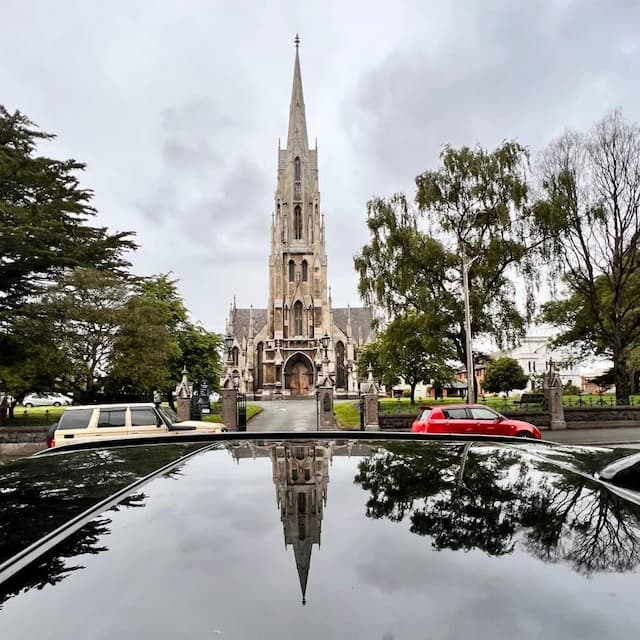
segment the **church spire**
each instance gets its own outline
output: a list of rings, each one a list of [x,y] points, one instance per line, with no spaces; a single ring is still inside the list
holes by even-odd
[[[306,152],[308,149],[308,142],[305,111],[299,57],[299,44],[300,40],[297,34],[294,41],[296,49],[291,99],[290,108],[287,147],[289,151],[295,150],[299,152]]]

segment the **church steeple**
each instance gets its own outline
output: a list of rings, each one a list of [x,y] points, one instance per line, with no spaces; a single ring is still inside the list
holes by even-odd
[[[305,109],[301,76],[299,54],[299,45],[300,39],[296,33],[295,42],[296,51],[295,58],[293,80],[290,108],[287,144],[287,149],[306,153],[309,147],[307,133]]]

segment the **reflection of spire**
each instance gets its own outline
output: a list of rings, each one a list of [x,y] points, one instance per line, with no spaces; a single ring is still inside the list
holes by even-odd
[[[294,543],[294,552],[302,596],[302,604],[306,605],[306,590],[312,551],[312,541],[302,541],[300,542]]]
[[[323,508],[326,503],[329,462],[331,458],[331,444],[297,442],[274,445],[271,449],[273,479],[276,490],[276,500],[279,507],[284,534],[285,548],[291,544],[293,549],[302,597],[302,603],[306,605],[306,594],[313,544],[320,545]]]

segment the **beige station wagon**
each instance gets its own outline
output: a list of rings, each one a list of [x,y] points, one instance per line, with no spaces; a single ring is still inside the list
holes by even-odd
[[[96,440],[130,437],[153,437],[159,435],[178,435],[186,433],[218,433],[227,429],[221,424],[193,420],[178,422],[176,414],[169,407],[157,406],[152,403],[119,403],[113,404],[75,406],[67,407],[58,422],[51,427],[48,434],[47,444],[49,448],[67,444]]]

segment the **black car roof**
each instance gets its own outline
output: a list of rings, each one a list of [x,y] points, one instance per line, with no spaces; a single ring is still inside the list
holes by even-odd
[[[1,637],[266,637],[359,637],[443,637],[454,637],[473,632],[474,637],[616,637],[640,631],[635,611],[640,557],[640,519],[633,492],[624,497],[594,475],[625,452],[484,439],[360,438],[318,437],[222,437],[204,448],[199,443],[89,450],[25,460],[2,478],[1,489],[21,475],[21,491],[5,494],[5,514],[22,507],[25,518],[13,517],[11,530],[16,536],[34,524],[46,530],[46,514],[55,514],[57,505],[64,520],[77,508],[98,503],[110,492],[125,490],[115,506],[102,505],[81,527],[2,585]],[[70,470],[64,493],[56,495],[55,464]],[[91,482],[90,467],[96,467],[101,482]]]

